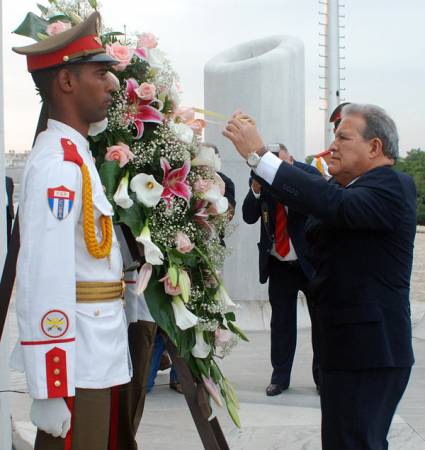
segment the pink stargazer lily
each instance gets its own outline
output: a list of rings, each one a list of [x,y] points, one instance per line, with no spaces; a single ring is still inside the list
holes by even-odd
[[[195,211],[194,218],[195,222],[196,222],[205,228],[209,233],[210,234],[212,234],[213,230],[212,226],[210,225],[208,221],[209,215],[206,207],[208,204],[208,202],[204,200],[197,200],[195,203],[194,207],[196,212]]]
[[[136,91],[139,86],[136,80],[129,78],[126,83],[126,93],[129,104],[129,108],[126,114],[128,120],[135,125],[137,132],[136,139],[140,139],[143,135],[144,131],[144,122],[162,123],[163,119],[162,113],[155,108],[149,105],[153,101],[142,101],[137,95]]]
[[[175,196],[182,198],[188,203],[191,197],[191,189],[186,180],[188,174],[190,170],[190,161],[186,160],[181,168],[172,169],[166,158],[162,157],[160,159],[160,164],[164,174],[164,177],[162,183],[164,189],[162,196],[168,207],[170,205],[170,201]]]

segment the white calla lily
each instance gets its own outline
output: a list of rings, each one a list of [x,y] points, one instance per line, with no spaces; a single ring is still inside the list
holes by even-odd
[[[230,308],[238,306],[231,300],[231,299],[227,291],[221,283],[214,298],[218,301],[220,301],[227,311]]]
[[[143,229],[140,235],[136,239],[136,241],[142,243],[144,247],[144,255],[147,263],[154,265],[162,265],[163,263],[164,256],[160,249],[152,242],[151,237],[150,231],[148,225],[146,224]]]
[[[155,180],[155,178],[151,175],[140,173],[132,178],[130,185],[131,190],[135,192],[138,200],[143,204],[148,207],[153,207],[157,205],[161,198],[163,190],[163,186]]]
[[[186,307],[182,299],[178,296],[174,296],[171,303],[174,313],[176,324],[181,330],[185,330],[195,326],[198,321],[198,317],[189,311]]]
[[[129,177],[128,172],[121,180],[117,189],[113,197],[114,202],[119,206],[124,209],[126,209],[130,208],[133,204],[133,200],[129,197],[128,192]]]
[[[201,146],[200,150],[196,157],[191,162],[192,166],[208,166],[212,168],[216,171],[220,171],[221,167],[221,160],[219,156],[215,152],[214,148],[211,147]]]
[[[191,352],[194,357],[199,358],[206,358],[209,354],[211,350],[211,346],[206,343],[203,336],[203,330],[202,330],[197,327],[196,327],[195,331],[196,341],[195,345],[192,349]]]

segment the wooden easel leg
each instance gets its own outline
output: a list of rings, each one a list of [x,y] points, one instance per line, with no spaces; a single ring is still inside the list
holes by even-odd
[[[163,335],[165,346],[171,358],[174,367],[177,373],[178,380],[182,387],[183,392],[205,450],[230,450],[223,433],[217,418],[213,418],[210,422],[208,418],[211,412],[208,404],[202,401],[203,396],[200,390],[202,387],[196,383],[185,360],[178,356],[176,348],[166,335]]]

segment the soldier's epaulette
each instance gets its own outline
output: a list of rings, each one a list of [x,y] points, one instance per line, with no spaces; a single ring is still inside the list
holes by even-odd
[[[76,164],[81,167],[84,163],[82,158],[79,154],[77,148],[77,146],[69,139],[65,138],[61,138],[61,143],[64,153],[64,161],[67,161],[72,162]]]

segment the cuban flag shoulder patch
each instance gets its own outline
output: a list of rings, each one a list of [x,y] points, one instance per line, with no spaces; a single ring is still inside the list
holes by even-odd
[[[75,192],[69,189],[62,185],[54,188],[48,188],[48,201],[49,207],[52,213],[56,219],[61,220],[65,219],[71,211],[74,203]]]

